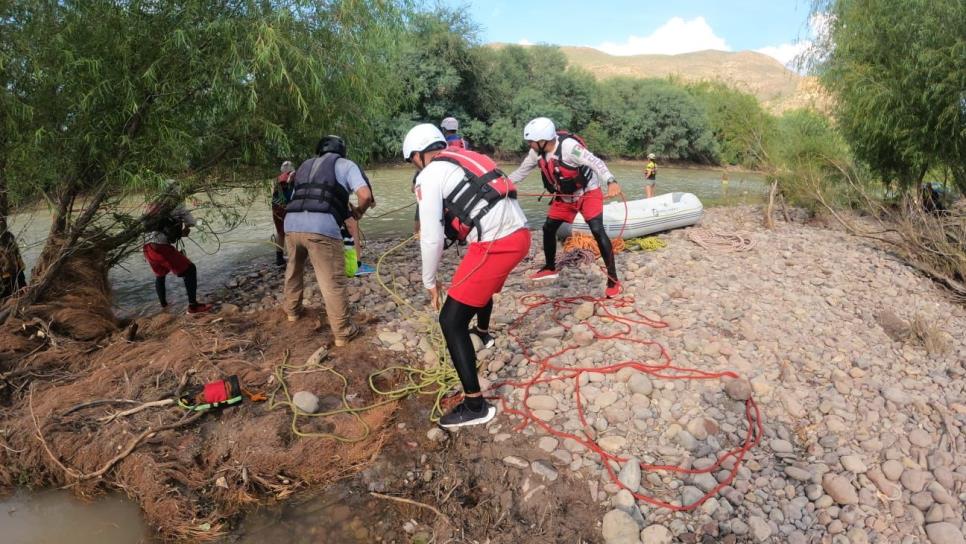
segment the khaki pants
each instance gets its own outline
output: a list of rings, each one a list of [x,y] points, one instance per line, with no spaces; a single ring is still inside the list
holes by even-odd
[[[346,284],[343,241],[312,233],[288,232],[285,237],[286,250],[289,256],[285,274],[284,295],[284,310],[288,316],[298,315],[302,311],[303,279],[306,257],[312,264],[324,302],[329,323],[334,336],[338,340],[345,339],[351,330],[345,288]]]

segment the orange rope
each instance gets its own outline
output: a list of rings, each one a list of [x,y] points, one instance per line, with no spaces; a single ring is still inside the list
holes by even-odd
[[[568,252],[577,249],[584,249],[593,252],[596,258],[600,258],[600,251],[595,239],[592,235],[574,232],[564,243],[563,248],[564,252]],[[610,240],[615,254],[625,251],[626,247],[623,238],[615,238]]]

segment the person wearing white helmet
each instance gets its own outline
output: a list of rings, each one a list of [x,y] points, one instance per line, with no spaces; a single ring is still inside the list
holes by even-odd
[[[440,419],[439,423],[444,429],[486,423],[495,416],[495,408],[483,399],[477,374],[475,350],[470,335],[475,334],[487,348],[496,344],[488,330],[494,294],[500,292],[509,274],[528,253],[531,239],[525,215],[517,200],[515,186],[497,167],[496,163],[485,155],[463,149],[447,148],[445,136],[432,124],[421,124],[412,128],[403,141],[403,158],[418,170],[414,190],[419,207],[422,278],[433,308],[439,311],[439,322],[463,389],[464,401]],[[466,253],[454,274],[445,301],[442,305],[437,270],[447,240],[469,242]],[[477,324],[471,331],[469,324],[475,315]]]
[[[442,130],[448,147],[451,148],[470,149],[467,142],[458,132],[459,128],[459,123],[457,119],[453,117],[447,117],[439,124]]]
[[[621,192],[620,186],[604,162],[589,151],[580,137],[563,131],[558,132],[552,120],[543,116],[530,121],[524,129],[524,137],[531,149],[520,166],[508,176],[515,183],[519,183],[535,169],[539,169],[545,189],[553,195],[543,231],[545,266],[530,277],[535,280],[548,280],[558,277],[556,266],[556,232],[564,222],[571,223],[579,212],[584,218],[599,247],[608,275],[604,296],[615,297],[622,289],[617,274],[613,248],[603,226],[603,199],[602,184],[606,184],[608,197],[618,196]]]
[[[648,161],[645,167],[644,173],[646,198],[651,198],[654,196],[656,185],[656,178],[657,166],[655,162],[656,156],[654,153],[649,153],[647,157]]]

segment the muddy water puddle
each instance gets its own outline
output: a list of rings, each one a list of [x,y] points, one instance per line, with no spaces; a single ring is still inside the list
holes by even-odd
[[[79,500],[66,491],[56,490],[46,490],[33,492],[22,491],[0,499],[0,542],[7,544],[57,544],[61,543],[82,544],[155,544],[152,534],[143,521],[137,505],[121,496],[112,495],[87,502]]]

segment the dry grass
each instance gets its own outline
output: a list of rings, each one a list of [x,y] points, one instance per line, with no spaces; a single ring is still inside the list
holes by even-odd
[[[932,322],[921,314],[917,314],[909,324],[910,335],[912,339],[924,346],[927,352],[931,355],[943,355],[947,353],[951,350],[952,346],[951,340],[945,332],[937,325]]]

